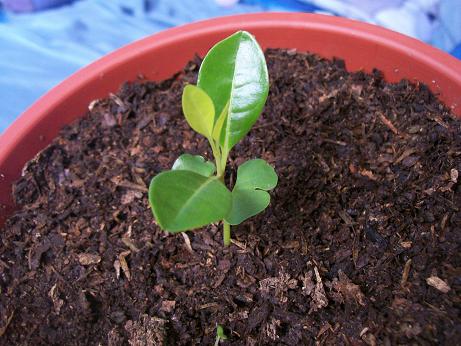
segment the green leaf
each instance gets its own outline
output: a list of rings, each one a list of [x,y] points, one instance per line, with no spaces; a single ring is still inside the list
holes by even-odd
[[[209,51],[202,63],[199,73],[198,84],[212,99],[215,107],[216,114],[221,114],[227,102],[229,102],[229,111],[220,135],[220,143],[226,153],[242,138],[246,135],[258,118],[267,98],[269,86],[267,68],[263,52],[252,35],[244,31],[239,31],[218,43]]]
[[[274,169],[268,163],[261,159],[254,159],[246,162],[239,167],[237,174],[237,180],[232,193],[232,207],[225,219],[229,224],[236,225],[264,210],[270,204],[270,195],[267,191],[272,189],[277,185],[278,179]]]
[[[227,336],[225,335],[223,327],[221,325],[217,325],[217,338],[220,340],[226,340],[227,338]]]
[[[190,84],[185,86],[182,96],[182,106],[185,117],[192,129],[201,134],[207,138],[211,138],[215,119],[215,111],[213,102],[206,92],[196,86]]]
[[[197,173],[206,177],[210,177],[215,173],[216,169],[214,163],[205,160],[203,157],[199,155],[184,154],[177,158],[172,167],[172,170],[186,170],[191,171]]]
[[[232,199],[231,193],[217,177],[205,177],[194,172],[183,170],[164,171],[152,179],[149,189],[149,201],[155,217],[159,226],[163,229],[174,233],[197,228],[222,220],[228,213],[231,207]]]
[[[271,190],[277,185],[278,179],[277,175],[273,167],[268,164],[265,160],[261,159],[253,159],[246,162],[239,167],[237,173],[237,180],[234,189],[252,189]]]
[[[260,213],[262,211],[266,209],[270,202],[270,196],[268,192],[261,190],[236,190],[232,192],[232,208],[230,213],[225,219],[229,224],[233,225],[237,225],[249,218]]]

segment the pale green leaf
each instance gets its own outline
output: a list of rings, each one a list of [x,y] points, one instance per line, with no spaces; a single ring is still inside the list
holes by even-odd
[[[211,138],[213,130],[215,118],[215,111],[213,103],[211,99],[205,91],[196,86],[190,84],[185,86],[182,96],[182,106],[185,117],[192,129],[201,134],[207,138]]]
[[[217,337],[221,339],[222,340],[226,340],[227,338],[227,336],[225,335],[223,327],[221,325],[217,325]]]

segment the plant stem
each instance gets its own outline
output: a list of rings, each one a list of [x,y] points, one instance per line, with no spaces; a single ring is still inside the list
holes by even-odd
[[[214,140],[210,138],[208,138],[210,145],[212,149],[213,155],[215,159],[216,168],[217,172],[217,176],[222,179],[224,172],[223,168],[222,170],[222,166],[221,153],[219,147],[215,144]]]
[[[214,142],[212,138],[208,138],[212,149],[213,154],[215,158],[217,174],[217,176],[225,185],[224,175],[228,156],[228,152],[222,152],[218,142]],[[231,235],[230,224],[223,220],[223,241],[225,246],[229,246],[231,241]]]
[[[223,220],[223,238],[224,246],[229,246],[231,241],[231,233],[230,224]]]
[[[226,153],[222,153],[221,160],[221,166],[224,172],[227,162],[227,155]]]

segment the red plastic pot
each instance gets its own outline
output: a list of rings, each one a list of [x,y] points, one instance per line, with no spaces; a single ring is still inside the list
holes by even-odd
[[[180,69],[196,53],[203,55],[215,42],[235,31],[242,29],[252,32],[264,48],[295,48],[300,51],[310,51],[325,57],[339,57],[345,59],[348,70],[370,70],[375,67],[383,71],[387,81],[397,81],[403,78],[424,82],[457,114],[461,116],[461,62],[445,53],[416,40],[379,27],[337,17],[296,13],[265,13],[219,18],[195,23],[171,29],[133,43],[106,56],[79,71],[46,94],[21,115],[0,138],[0,226],[14,207],[11,195],[11,184],[20,177],[22,167],[52,140],[61,128],[84,114],[90,102],[117,90],[123,81],[134,80],[140,74],[155,80],[167,78]]]

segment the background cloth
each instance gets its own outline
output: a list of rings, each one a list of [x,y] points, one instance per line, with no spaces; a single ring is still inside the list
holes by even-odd
[[[357,19],[384,26],[420,39],[455,55],[461,58],[461,0],[390,0],[386,1],[362,0],[179,0],[0,0],[0,60],[0,132],[4,131],[20,113],[47,91],[74,72],[105,54],[133,41],[171,27],[203,19],[225,15],[266,11],[296,11],[325,13]]]

